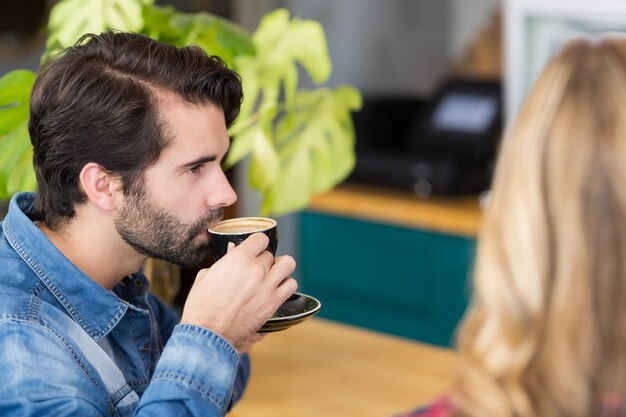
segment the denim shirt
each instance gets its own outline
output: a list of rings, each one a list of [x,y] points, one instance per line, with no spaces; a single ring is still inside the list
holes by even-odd
[[[148,283],[141,271],[127,277],[110,292],[85,275],[55,247],[30,219],[34,210],[34,193],[19,193],[11,200],[7,216],[0,224],[0,368],[3,382],[0,391],[0,415],[23,416],[43,415],[58,416],[223,416],[244,390],[249,374],[249,361],[247,355],[241,355],[223,338],[207,329],[198,326],[177,324],[175,314],[148,292]]]

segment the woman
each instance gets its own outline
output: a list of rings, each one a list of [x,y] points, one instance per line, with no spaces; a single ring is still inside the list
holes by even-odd
[[[606,38],[597,41],[577,40],[568,43],[550,62],[539,78],[520,113],[503,140],[490,200],[484,216],[476,260],[474,299],[459,333],[460,372],[451,394],[428,408],[415,411],[411,416],[534,417],[612,416],[624,414],[623,402],[626,391],[626,39]]]

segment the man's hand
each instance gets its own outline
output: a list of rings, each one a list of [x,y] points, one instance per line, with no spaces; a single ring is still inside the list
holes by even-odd
[[[267,251],[268,239],[264,234],[258,233],[251,236],[239,245],[231,250],[211,267],[200,271],[190,291],[184,307],[181,322],[205,327],[219,334],[231,343],[240,352],[247,351],[261,337],[256,334],[258,330],[273,314],[297,289],[297,282],[288,276],[295,270],[295,260],[289,256],[274,257]]]

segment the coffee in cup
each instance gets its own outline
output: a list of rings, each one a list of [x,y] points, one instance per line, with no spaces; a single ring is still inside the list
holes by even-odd
[[[227,253],[229,243],[231,242],[237,245],[254,233],[264,233],[269,239],[269,243],[266,250],[275,255],[277,246],[278,239],[277,222],[273,219],[261,217],[241,217],[221,221],[208,229],[210,236],[210,246],[215,260],[219,259]]]

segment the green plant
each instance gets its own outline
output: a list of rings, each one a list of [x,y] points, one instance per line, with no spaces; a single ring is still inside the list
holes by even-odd
[[[238,121],[231,127],[232,146],[225,164],[227,169],[250,155],[248,176],[250,186],[261,193],[261,213],[279,215],[303,208],[308,204],[312,195],[329,190],[343,180],[355,166],[354,137],[351,114],[362,106],[360,92],[351,86],[340,86],[334,90],[323,86],[332,71],[323,28],[317,21],[291,18],[286,10],[279,9],[265,15],[254,33],[250,34],[232,22],[205,12],[183,13],[171,7],[157,7],[152,0],[61,0],[52,8],[48,24],[48,37],[42,62],[75,42],[83,33],[98,33],[110,29],[143,33],[155,39],[179,46],[195,43],[211,54],[219,55],[242,76],[245,98]],[[32,166],[32,151],[27,130],[28,97],[36,75],[31,71],[16,70],[0,78],[0,199],[6,199],[19,190],[32,190],[37,187]],[[298,88],[300,67],[319,87],[312,90]]]

